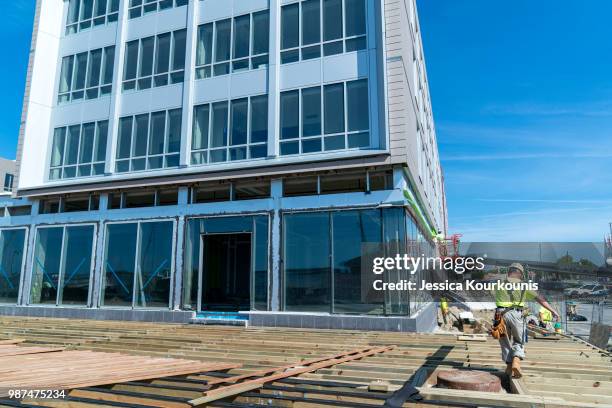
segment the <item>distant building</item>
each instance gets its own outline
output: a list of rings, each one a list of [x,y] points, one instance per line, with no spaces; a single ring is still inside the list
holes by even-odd
[[[12,193],[13,187],[14,178],[16,173],[16,164],[15,160],[11,160],[0,158],[0,182],[3,182],[2,187],[0,190],[0,194],[4,195]]]
[[[20,314],[132,319],[181,320],[227,312],[230,319],[248,315],[251,325],[372,328],[396,330],[429,330],[435,323],[435,310],[426,297],[372,291],[373,274],[362,270],[363,252],[367,243],[384,244],[421,254],[435,253],[434,234],[446,231],[446,204],[415,0],[162,0],[132,1],[38,0],[18,151],[17,197],[0,220],[2,237],[11,237],[12,255],[22,251],[23,259],[11,257],[12,284],[0,279],[0,297],[10,312]]]

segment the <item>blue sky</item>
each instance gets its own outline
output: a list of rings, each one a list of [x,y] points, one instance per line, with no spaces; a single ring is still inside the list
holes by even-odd
[[[612,40],[612,2],[607,0],[575,1],[418,0],[419,12],[435,120],[446,181],[451,232],[464,233],[464,240],[477,241],[600,241],[612,217]],[[14,158],[18,132],[35,0],[18,0],[4,4],[5,22],[0,26],[3,54],[9,57],[0,67],[3,96],[0,100],[0,156]]]
[[[464,240],[521,241],[601,241],[612,219],[612,40],[612,1],[594,0],[586,2],[564,1],[417,0],[437,134],[446,181],[450,232],[464,233]]]

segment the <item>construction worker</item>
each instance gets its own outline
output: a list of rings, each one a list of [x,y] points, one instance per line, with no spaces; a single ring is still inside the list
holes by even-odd
[[[524,344],[526,341],[526,325],[523,313],[526,301],[535,300],[542,306],[551,312],[556,319],[560,316],[545,299],[534,291],[524,290],[510,290],[498,289],[494,291],[496,306],[494,325],[492,332],[493,337],[498,338],[501,348],[503,361],[507,364],[506,374],[515,378],[520,378],[522,374],[520,367],[520,361],[525,358]],[[524,272],[524,267],[519,263],[512,263],[508,269],[507,278],[507,282],[512,283],[518,283],[523,280]]]
[[[546,308],[542,306],[541,306],[538,313],[540,322],[540,327],[541,327],[548,330],[552,330],[553,328],[552,323],[553,319],[553,315],[551,311]]]

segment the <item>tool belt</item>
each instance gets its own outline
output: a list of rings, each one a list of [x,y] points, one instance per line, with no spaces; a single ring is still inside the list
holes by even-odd
[[[524,307],[516,307],[512,306],[514,307],[500,308],[498,307],[495,312],[494,318],[494,322],[491,334],[493,338],[498,339],[506,335],[507,331],[506,325],[503,316],[508,312],[514,310],[522,312]]]

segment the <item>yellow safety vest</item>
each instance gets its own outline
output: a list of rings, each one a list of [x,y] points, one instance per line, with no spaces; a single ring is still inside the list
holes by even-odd
[[[540,317],[542,321],[547,322],[551,322],[553,319],[552,312],[547,309],[543,307],[541,307],[539,311]]]

